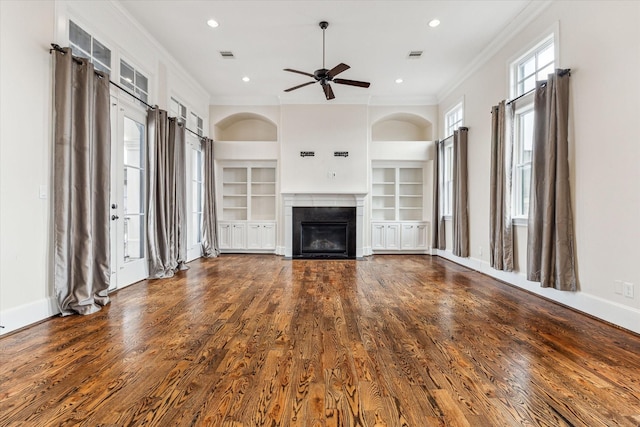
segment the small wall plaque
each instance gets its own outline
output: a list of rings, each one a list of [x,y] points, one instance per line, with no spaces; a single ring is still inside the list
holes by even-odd
[[[349,154],[348,151],[335,151],[334,153],[334,157],[348,157]]]
[[[301,157],[311,157],[315,156],[315,152],[313,151],[301,151],[300,154]]]

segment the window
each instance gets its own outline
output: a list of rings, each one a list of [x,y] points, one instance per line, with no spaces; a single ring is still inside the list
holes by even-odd
[[[443,164],[442,173],[442,199],[443,213],[446,217],[452,215],[453,167],[453,137],[454,131],[463,126],[463,103],[459,102],[445,114],[445,134],[447,138],[444,144],[444,156],[442,160]]]
[[[188,127],[192,130],[198,134],[198,136],[203,136],[203,119],[194,113],[190,113],[190,119],[191,119]]]
[[[192,161],[191,170],[191,208],[192,212],[191,245],[201,244],[202,234],[203,198],[203,155],[200,146],[200,141],[193,134],[189,133],[189,138],[191,141],[191,157]],[[193,112],[189,114],[190,120],[189,127],[200,136],[203,136],[203,119]]]
[[[186,106],[181,103],[177,100],[171,96],[170,107],[170,114],[182,120],[186,125],[187,121],[187,110]]]
[[[77,56],[87,58],[93,63],[95,68],[106,73],[111,73],[111,51],[87,32],[72,21],[69,21],[69,40],[72,53]]]
[[[535,87],[536,81],[546,80],[548,75],[555,70],[555,51],[554,34],[547,37],[511,64],[511,92],[514,99],[520,97],[517,101],[515,107],[515,114],[513,122],[513,175],[512,205],[513,218],[528,218],[530,191],[534,116],[532,91]]]
[[[120,83],[145,102],[148,102],[148,78],[129,64],[123,60],[120,61]]]
[[[515,128],[514,173],[514,208],[513,212],[515,217],[527,217],[529,208],[529,199],[531,176],[532,144],[533,136],[533,126],[534,112],[532,104],[528,104],[525,108],[516,112],[516,116],[514,124]]]
[[[459,103],[446,113],[445,118],[445,137],[452,136],[455,130],[464,125],[463,124],[463,104]]]
[[[555,65],[555,47],[553,35],[544,40],[537,46],[513,63],[511,72],[512,78],[512,97],[520,96],[534,89],[536,81],[546,80],[547,76],[554,71]]]
[[[442,190],[443,214],[446,216],[451,216],[452,214],[453,168],[453,138],[451,137],[444,144],[443,175],[443,192]]]

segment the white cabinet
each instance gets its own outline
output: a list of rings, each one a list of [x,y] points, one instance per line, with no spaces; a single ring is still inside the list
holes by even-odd
[[[246,249],[246,224],[238,222],[218,222],[218,242],[220,250],[231,249]]]
[[[400,247],[400,224],[396,223],[372,223],[372,250],[398,250]]]
[[[227,161],[218,164],[217,184],[218,188],[217,205],[219,222],[218,229],[218,238],[221,251],[226,252],[273,252],[276,248],[276,204],[277,186],[275,162],[266,161],[254,162]]]
[[[401,233],[401,244],[400,246],[402,250],[424,250],[428,249],[427,244],[427,227],[426,223],[403,223]]]
[[[248,223],[247,236],[247,249],[254,250],[275,250],[276,244],[276,223]]]
[[[402,251],[412,253],[426,253],[428,248],[427,241],[427,236],[428,222],[374,222],[372,225],[372,251],[380,253],[388,252],[390,253]]]

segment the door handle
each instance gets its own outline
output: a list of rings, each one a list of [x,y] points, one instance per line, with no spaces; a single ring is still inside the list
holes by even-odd
[[[112,215],[111,218],[111,220],[115,220],[119,219],[119,216],[115,215]]]

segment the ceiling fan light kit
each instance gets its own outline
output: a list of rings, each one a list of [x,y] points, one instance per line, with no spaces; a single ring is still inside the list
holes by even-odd
[[[335,98],[330,82],[346,85],[367,88],[371,85],[369,82],[335,78],[335,76],[351,68],[347,64],[341,63],[329,70],[325,68],[325,31],[329,24],[327,21],[322,21],[318,24],[323,31],[323,57],[322,68],[314,71],[314,73],[309,73],[289,68],[285,68],[284,71],[286,71],[301,74],[313,78],[314,81],[307,82],[284,90],[285,92],[289,92],[317,82],[322,86],[326,99],[330,100]]]

